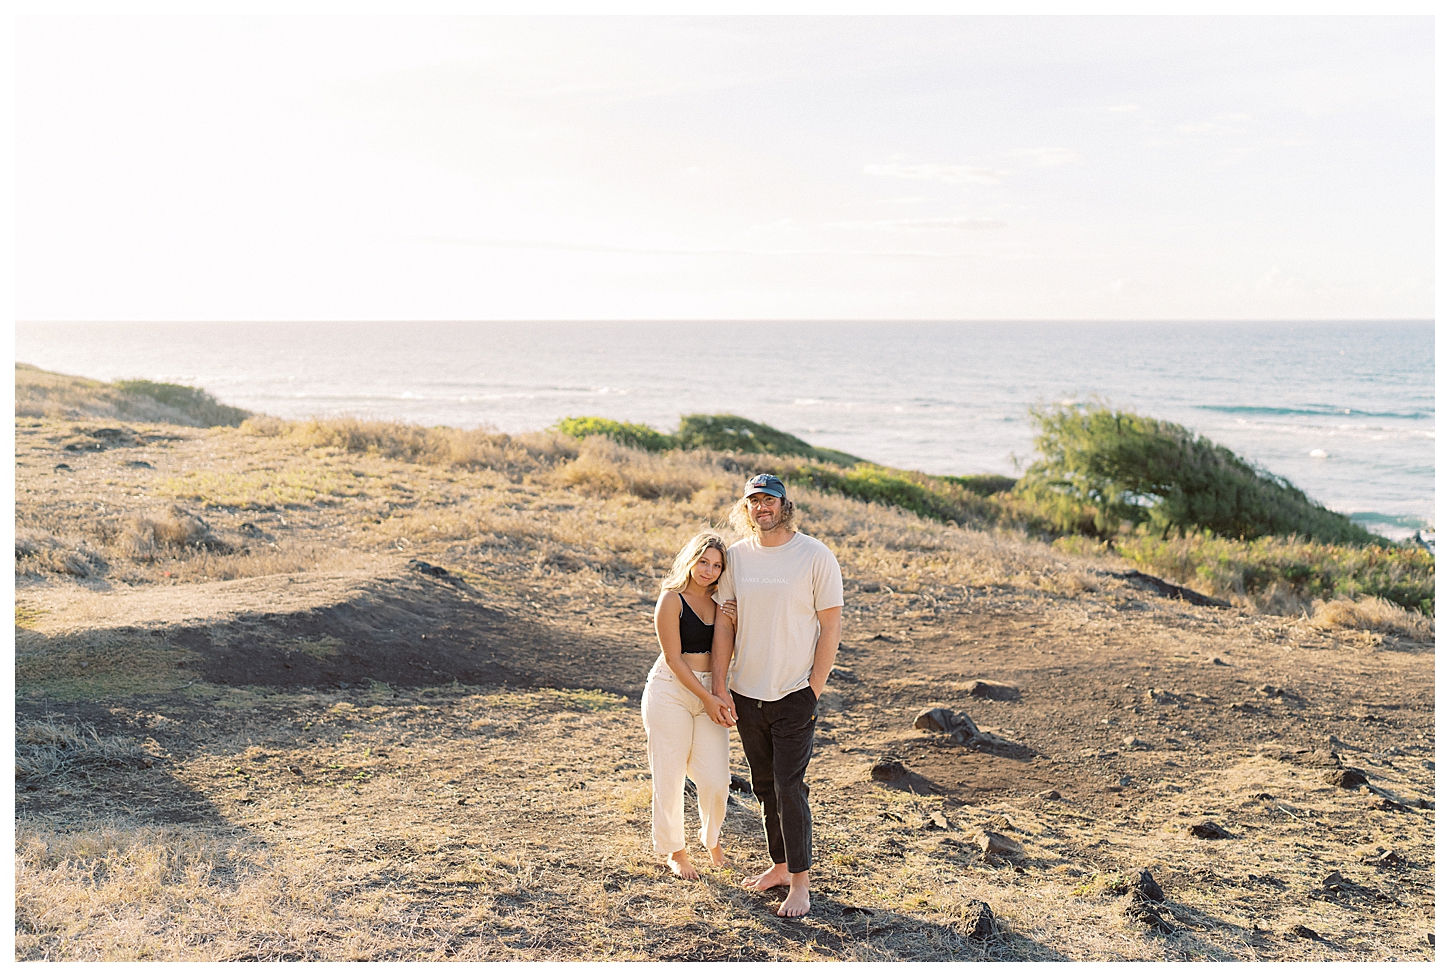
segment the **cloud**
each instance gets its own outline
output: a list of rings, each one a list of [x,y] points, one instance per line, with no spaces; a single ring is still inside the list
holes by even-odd
[[[1140,107],[1135,104],[1126,104],[1107,107],[1105,111],[1112,113],[1125,113],[1138,111]]]
[[[1179,132],[1189,134],[1240,134],[1247,131],[1240,126],[1234,124],[1248,121],[1253,117],[1244,113],[1217,113],[1212,120],[1195,123],[1177,125],[1175,129]]]
[[[1080,158],[1076,153],[1061,147],[1037,147],[1037,148],[1013,150],[1012,156],[1029,160],[1032,165],[1038,167],[1054,167],[1077,162]]]
[[[933,180],[950,184],[973,183],[991,185],[998,183],[1008,172],[966,165],[889,163],[885,164],[867,164],[864,169],[868,175],[913,179]]]
[[[542,240],[421,236],[406,239],[418,243],[509,250],[531,250],[694,257],[731,255],[768,257],[795,256],[870,257],[943,259],[950,258],[981,258],[985,255],[972,252],[946,252],[891,250],[821,249],[694,248],[641,247]]]
[[[859,229],[880,228],[975,230],[1000,228],[1005,226],[1004,222],[994,219],[963,217],[952,218],[915,218],[868,220],[852,220],[829,222],[823,226]]]

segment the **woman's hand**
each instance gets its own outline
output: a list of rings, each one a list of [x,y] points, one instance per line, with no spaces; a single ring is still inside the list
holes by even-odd
[[[731,599],[720,605],[719,612],[725,615],[731,623],[732,627],[738,627],[737,608],[737,600]]]
[[[713,694],[711,694],[702,702],[711,720],[717,724],[728,728],[735,725],[735,718],[733,714],[733,705]]]

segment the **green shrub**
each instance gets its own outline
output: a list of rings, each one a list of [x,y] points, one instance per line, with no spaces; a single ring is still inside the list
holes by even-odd
[[[650,451],[664,451],[677,446],[676,439],[647,426],[592,416],[563,418],[552,428],[563,434],[581,439],[590,435],[601,435],[624,445]]]
[[[1375,596],[1432,617],[1434,613],[1434,555],[1417,547],[1389,545],[1349,546],[1314,542],[1293,537],[1238,540],[1201,532],[1167,540],[1151,533],[1139,533],[1116,540],[1115,547],[1120,555],[1148,571],[1218,596],[1263,594],[1277,583],[1287,587],[1302,600]],[[1070,550],[1067,539],[1053,544]]]
[[[203,426],[226,426],[235,427],[252,414],[248,411],[219,403],[214,397],[201,388],[139,379],[117,380],[112,386],[125,392],[149,397],[158,402],[182,411]]]
[[[849,467],[863,460],[843,452],[813,446],[793,435],[735,415],[712,415],[696,414],[682,417],[676,437],[682,447],[744,452],[806,458]]]
[[[1015,478],[993,474],[982,474],[966,476],[938,476],[941,480],[961,487],[974,494],[985,497],[991,496],[999,493],[1012,491],[1019,481]]]
[[[1098,406],[1035,408],[1030,412],[1041,433],[1033,442],[1043,458],[1028,469],[1017,490],[1023,496],[1062,506],[1064,513],[1091,506],[1098,535],[1114,536],[1125,521],[1135,527],[1145,525],[1160,536],[1206,530],[1221,536],[1249,539],[1272,535],[1295,535],[1320,542],[1362,545],[1385,542],[1343,516],[1316,504],[1286,480],[1249,464],[1227,449],[1176,424]]]

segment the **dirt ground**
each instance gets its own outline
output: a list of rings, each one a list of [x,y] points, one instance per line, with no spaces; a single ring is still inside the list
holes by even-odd
[[[333,503],[204,509],[218,538],[275,542],[285,568],[209,580],[194,557],[110,564],[107,573],[20,572],[17,578],[17,959],[1336,960],[1434,959],[1434,644],[1162,599],[1109,576],[1116,563],[1075,563],[1075,588],[921,578],[908,553],[898,571],[839,537],[847,588],[842,652],[821,706],[810,779],[817,837],[814,911],[802,921],[774,917],[783,891],[757,896],[737,884],[765,858],[755,799],[733,792],[724,837],[737,866],[682,883],[649,850],[649,790],[638,698],[654,656],[649,581],[639,574],[477,547],[468,534],[400,544],[374,533],[378,492]],[[83,538],[92,522],[179,497],[175,484],[201,464],[262,466],[280,447],[230,434],[152,429],[172,439],[77,451],[73,429],[40,421],[17,427],[17,527]],[[524,478],[423,485],[424,473],[368,462],[411,496],[387,507],[482,505],[574,506],[573,490]],[[929,705],[964,712],[998,739],[976,748],[912,726]],[[1162,903],[1136,900],[1126,882],[1143,868],[1164,888]],[[1004,699],[973,697],[977,679],[1014,686]],[[984,853],[981,831],[1004,835],[1014,850]],[[872,767],[892,758],[901,774],[874,781]],[[982,901],[991,906],[996,932],[976,927]],[[560,544],[533,540],[517,546],[558,556]],[[45,749],[54,769],[28,775]],[[732,768],[749,776],[734,741]]]

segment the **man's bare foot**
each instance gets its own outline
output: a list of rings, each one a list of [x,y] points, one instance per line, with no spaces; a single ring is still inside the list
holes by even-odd
[[[757,891],[765,891],[773,887],[791,885],[792,875],[785,864],[775,864],[770,870],[758,876],[746,878],[742,883],[745,888]]]
[[[718,845],[708,849],[713,867],[719,869],[731,866],[731,862],[724,852],[723,845]]]
[[[809,889],[809,880],[808,871],[794,874],[791,882],[789,893],[777,911],[778,917],[793,918],[803,916],[809,912],[811,905]]]
[[[697,880],[699,876],[698,872],[693,865],[686,849],[682,849],[667,856],[667,865],[676,876],[686,880]]]

